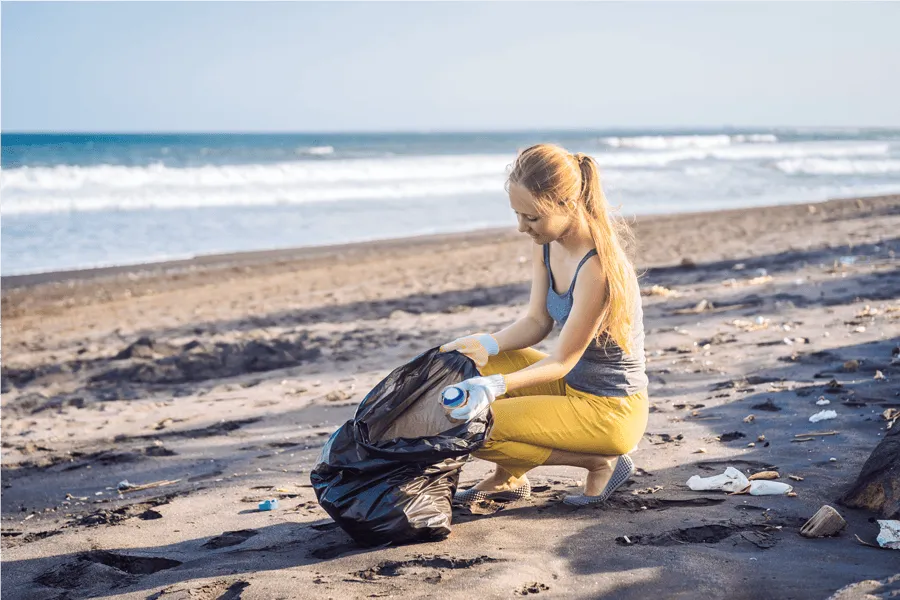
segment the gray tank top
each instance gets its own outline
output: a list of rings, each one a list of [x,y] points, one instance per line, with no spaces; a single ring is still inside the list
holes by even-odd
[[[633,354],[626,354],[614,340],[604,335],[600,341],[594,340],[588,347],[578,362],[565,378],[568,385],[577,390],[598,396],[617,397],[629,396],[646,389],[648,385],[645,366],[643,315],[639,287],[634,285],[636,298],[632,342]],[[562,295],[555,293],[554,277],[550,265],[550,247],[547,243],[543,248],[544,259],[549,279],[549,290],[547,296],[547,308],[550,315],[560,326],[564,325],[572,309],[574,289],[580,269],[589,259],[598,253],[594,248],[579,262],[568,290]]]

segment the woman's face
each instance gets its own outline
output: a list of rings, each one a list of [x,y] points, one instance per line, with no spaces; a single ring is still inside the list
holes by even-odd
[[[572,218],[568,215],[561,211],[553,214],[541,214],[538,210],[538,202],[526,188],[511,182],[509,186],[509,193],[510,205],[517,218],[519,231],[530,236],[535,244],[542,245],[559,239],[571,228]]]

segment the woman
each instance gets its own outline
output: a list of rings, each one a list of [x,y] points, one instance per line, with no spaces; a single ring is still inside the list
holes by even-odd
[[[518,230],[533,238],[533,278],[527,315],[497,333],[466,336],[441,347],[441,352],[459,351],[474,360],[482,375],[457,384],[470,395],[466,405],[450,414],[466,421],[492,404],[495,424],[486,444],[473,455],[498,465],[494,473],[470,490],[458,492],[453,500],[462,504],[487,499],[514,499],[530,497],[530,485],[525,474],[538,465],[568,465],[588,469],[583,494],[566,496],[564,503],[579,506],[603,502],[635,472],[627,453],[636,447],[645,430],[649,413],[641,301],[635,270],[623,247],[629,232],[627,225],[611,217],[594,160],[583,154],[572,154],[557,145],[540,144],[522,151],[510,171],[507,188],[511,206],[518,218]],[[555,349],[549,356],[530,347],[547,337],[555,322],[563,326]]]

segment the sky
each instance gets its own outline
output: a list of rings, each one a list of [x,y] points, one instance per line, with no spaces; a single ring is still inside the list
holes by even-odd
[[[2,2],[0,44],[0,127],[5,131],[179,132],[184,131],[454,131],[561,128],[833,126],[900,126],[900,35],[900,3],[554,3],[146,2]]]

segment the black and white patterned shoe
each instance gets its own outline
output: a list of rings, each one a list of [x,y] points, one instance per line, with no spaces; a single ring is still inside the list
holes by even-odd
[[[466,490],[455,492],[453,499],[453,503],[459,505],[469,505],[486,500],[513,501],[530,498],[531,494],[531,488],[530,483],[526,480],[524,484],[513,490],[508,490],[493,492],[487,492],[471,488]]]
[[[596,496],[580,495],[571,495],[567,496],[563,499],[563,503],[572,506],[585,506],[604,502],[636,472],[636,469],[633,462],[628,455],[621,455],[618,459],[612,475],[609,481],[601,494]]]

